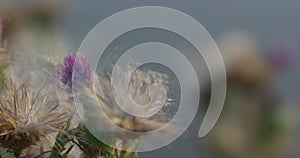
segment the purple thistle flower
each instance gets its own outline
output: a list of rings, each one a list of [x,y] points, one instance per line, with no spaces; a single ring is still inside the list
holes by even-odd
[[[92,75],[91,66],[90,62],[86,56],[74,53],[71,53],[71,54],[64,58],[64,62],[63,64],[59,66],[58,73],[62,83],[66,85],[70,88],[72,88],[72,76],[74,72],[74,76],[73,81],[78,81],[81,83],[89,84],[89,86],[92,82]],[[76,63],[75,65],[75,61],[76,59]]]

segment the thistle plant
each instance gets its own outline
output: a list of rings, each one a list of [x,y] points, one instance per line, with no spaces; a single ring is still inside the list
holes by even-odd
[[[107,115],[113,123],[125,129],[140,132],[145,132],[157,129],[161,127],[171,119],[162,111],[153,117],[147,118],[135,117],[130,115],[119,109],[113,99],[114,93],[111,87],[111,76],[98,76],[94,74],[91,69],[91,65],[89,60],[86,56],[79,54],[72,53],[64,58],[63,63],[59,65],[57,72],[60,82],[61,87],[65,87],[65,92],[74,94],[75,96],[82,95],[88,100],[99,103],[99,105]],[[135,157],[135,152],[129,152],[116,149],[106,144],[100,140],[94,137],[85,125],[85,122],[81,122],[76,128],[67,130],[58,134],[56,138],[56,143],[53,147],[52,158],[61,156],[66,149],[67,144],[71,144],[72,147],[75,143],[82,151],[82,157],[87,158],[92,157],[119,158],[117,157],[130,158]],[[153,108],[158,102],[160,96],[151,96],[153,100],[152,101],[148,93],[153,83],[157,83],[164,86],[167,91],[168,89],[168,80],[167,76],[153,71],[145,72],[141,70],[136,70],[132,77],[131,75],[128,92],[132,97],[133,99],[141,104],[147,103],[151,101],[149,108]],[[125,70],[119,69],[117,67],[118,75],[122,76],[120,79],[129,73],[129,69]],[[167,100],[164,106],[168,106],[171,100],[167,98],[163,98]],[[132,140],[128,139],[128,141],[121,142],[124,144],[130,144]],[[128,99],[126,95],[121,99],[124,101]],[[90,98],[90,96],[94,96],[96,93],[97,98]],[[68,101],[73,102],[76,100],[72,98]],[[84,105],[89,103],[82,100]],[[116,90],[121,87],[116,86]],[[136,140],[141,138],[132,138]],[[112,138],[113,141],[116,138]]]
[[[65,57],[63,62],[59,64],[56,72],[55,76],[58,77],[58,85],[64,92],[68,98],[66,100],[72,105],[73,105],[74,99],[71,95],[72,95],[72,87],[73,83],[72,78],[82,84],[87,85],[91,84],[92,80],[92,75],[90,63],[87,57],[84,56],[79,54],[73,53],[71,53],[71,54]],[[67,109],[71,110],[71,116],[61,131],[56,135],[54,146],[52,147],[52,151],[50,155],[50,158],[62,157],[68,156],[68,155],[71,151],[74,145],[75,141],[73,137],[74,137],[70,131],[72,130],[71,125],[72,124],[77,121],[74,121],[74,116],[76,113],[74,112],[75,108],[71,106]],[[72,145],[67,149],[65,147],[70,144]],[[75,67],[75,61],[78,66]],[[72,77],[76,74],[76,76]]]
[[[59,87],[64,87],[66,93],[72,93],[73,86],[76,84],[76,87],[82,87],[90,89],[93,84],[93,76],[91,68],[90,62],[86,56],[80,54],[72,53],[70,55],[66,56],[63,63],[59,65],[57,72],[60,81],[62,86]],[[56,138],[55,146],[53,146],[53,150],[50,157],[56,157],[61,156],[64,150],[66,145],[70,143],[75,144],[82,150],[82,157],[100,157],[104,156],[103,149],[111,148],[101,142],[99,146],[92,143],[89,138],[89,131],[85,128],[84,123],[80,123],[76,128],[72,129],[68,129],[68,131],[62,132],[59,133]],[[73,97],[72,99],[69,99],[70,103],[74,101]]]
[[[161,111],[153,117],[145,118],[147,117],[138,117],[130,115],[120,109],[114,99],[114,92],[111,86],[111,75],[109,74],[95,77],[92,88],[86,87],[73,87],[75,94],[80,92],[81,103],[85,106],[89,106],[85,109],[87,114],[95,117],[95,123],[102,128],[104,139],[119,145],[125,148],[137,149],[140,141],[143,137],[142,134],[139,136],[125,136],[124,134],[114,130],[110,125],[106,124],[104,120],[99,122],[97,120],[101,120],[106,117],[114,124],[129,131],[143,133],[158,129],[169,122],[170,118],[163,110]],[[167,76],[160,73],[151,71],[147,72],[140,70],[136,70],[130,77],[130,83],[128,86],[128,92],[136,102],[143,104],[148,102],[149,108],[153,108],[159,100],[159,96],[149,96],[149,91],[152,84],[158,83],[165,87],[168,91],[168,80]],[[93,147],[97,145],[101,147],[102,151],[93,150],[93,151],[102,153],[104,157],[113,158],[118,157],[130,158],[134,156],[136,152],[132,152],[115,149],[107,145],[102,141],[94,137],[89,131],[87,127],[83,127],[79,133],[77,130],[77,140],[81,140],[83,147],[87,144]],[[116,78],[121,80],[124,76],[126,77],[131,70],[127,69],[116,68],[118,75],[124,75]],[[169,106],[171,99],[165,98],[167,100],[163,106]],[[129,99],[128,96],[122,96],[121,101],[125,101]],[[115,90],[119,89],[121,85],[116,85]],[[97,107],[104,111],[96,111]],[[173,132],[171,131],[162,131],[165,132]],[[105,116],[101,114],[105,112]],[[91,124],[95,124],[92,120]],[[91,97],[96,95],[96,97]]]
[[[91,76],[93,76],[89,59],[85,56],[80,54],[72,53],[65,57],[63,63],[59,65],[57,73],[61,83],[59,87],[64,87],[66,93],[72,93],[73,85],[75,84],[78,86],[87,88],[92,86],[93,81]],[[69,143],[75,143],[82,151],[82,157],[102,157],[103,153],[102,151],[105,144],[103,142],[101,146],[94,145],[90,143],[87,134],[88,132],[83,123],[80,123],[76,128],[72,129],[68,129],[69,131],[62,132],[57,135],[55,145],[51,154],[52,158],[58,157],[62,155],[66,145]],[[73,98],[68,100],[72,102],[75,100]]]
[[[0,106],[0,145],[8,149],[12,150],[16,157],[20,156],[23,150],[27,148],[37,144],[42,138],[47,138],[52,141],[53,140],[49,134],[60,130],[67,118],[64,112],[60,108],[59,103],[56,98],[53,98],[54,94],[51,95],[50,91],[46,90],[50,87],[49,86],[47,81],[38,91],[34,91],[28,83],[28,82],[24,80],[19,85],[15,80],[11,79],[6,85],[5,83],[5,88],[0,95],[1,99]]]

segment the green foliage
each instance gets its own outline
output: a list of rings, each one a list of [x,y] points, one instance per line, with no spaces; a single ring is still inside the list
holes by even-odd
[[[15,158],[14,154],[7,149],[0,147],[0,158]]]
[[[67,158],[70,152],[74,146],[75,145],[71,145],[67,150],[65,147],[71,140],[71,139],[68,135],[68,131],[71,123],[71,119],[69,119],[66,123],[62,130],[62,131],[57,134],[54,146],[52,147],[52,151],[50,155],[50,158]]]
[[[99,140],[91,133],[90,132],[85,126],[83,129],[83,133],[84,132],[88,142],[90,146],[101,148],[103,152],[103,156],[106,158],[132,158],[134,157],[136,153],[134,152],[121,151],[112,147],[107,145]],[[108,133],[107,137],[111,137],[110,133],[109,135]],[[112,139],[113,141],[113,138]]]

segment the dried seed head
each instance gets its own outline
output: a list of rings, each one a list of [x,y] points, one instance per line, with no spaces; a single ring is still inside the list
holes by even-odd
[[[95,93],[97,97],[102,108],[113,123],[121,127],[130,131],[141,132],[146,132],[154,130],[159,128],[166,124],[171,118],[166,114],[162,111],[156,114],[151,117],[138,117],[130,115],[120,109],[114,99],[114,93],[111,87],[110,76],[108,77],[104,77],[95,79]],[[168,91],[168,77],[165,75],[157,72],[151,71],[146,72],[141,70],[136,70],[130,77],[130,82],[128,86],[128,93],[134,101],[142,105],[147,105],[147,107],[152,108],[162,99],[167,99],[164,106],[168,106],[171,99],[167,98],[160,98],[160,96],[149,96],[149,91],[152,85],[156,83],[160,84]],[[123,75],[127,77],[129,71],[124,71],[124,69],[118,69],[118,75]],[[125,102],[129,99],[128,96],[123,96],[122,100]],[[114,90],[118,90],[118,84]]]
[[[50,87],[46,81],[42,88],[35,92],[31,89],[27,82],[23,80],[22,84],[18,86],[15,81],[11,80],[5,86],[5,91],[4,89],[0,96],[1,97],[0,106],[0,143],[3,147],[11,149],[16,153],[20,153],[24,149],[28,147],[37,143],[43,137],[48,137],[49,133],[58,131],[63,125],[67,118],[67,115],[61,110],[58,102],[53,93],[48,89]]]
[[[173,116],[166,110],[162,110],[151,117],[140,117],[129,114],[121,109],[116,102],[114,96],[114,91],[118,91],[120,88],[124,88],[123,85],[115,85],[112,90],[111,74],[99,75],[101,76],[94,75],[92,86],[88,87],[80,84],[73,84],[73,93],[75,97],[75,102],[80,102],[77,104],[77,109],[83,122],[88,129],[97,132],[98,139],[103,142],[111,145],[119,149],[131,151],[135,148],[144,136],[148,133],[155,130],[160,129],[157,135],[163,137],[166,135],[172,135],[169,133],[176,133],[180,127],[175,127],[176,123],[168,124]],[[152,84],[159,84],[164,87],[168,95],[169,87],[168,89],[169,83],[168,76],[158,72],[141,70],[139,69],[132,71],[126,68],[116,68],[117,72],[117,75],[125,75],[115,78],[121,80],[125,77],[129,77],[128,93],[120,98],[120,100],[127,104],[129,99],[132,99],[138,103],[150,108],[157,105],[157,100],[161,100],[161,97],[155,95],[157,93],[148,93],[152,87]],[[166,102],[164,102],[163,107],[169,108],[170,100],[167,95]],[[167,124],[171,128],[161,128]],[[132,72],[131,76],[127,75]],[[79,139],[85,140],[84,137]]]

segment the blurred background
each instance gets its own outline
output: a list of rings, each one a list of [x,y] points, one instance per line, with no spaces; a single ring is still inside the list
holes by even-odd
[[[76,0],[70,1],[48,1],[12,0],[8,1],[0,0],[0,7],[1,22],[0,27],[0,60],[3,67],[8,68],[13,63],[8,53],[15,51],[37,53],[47,56],[59,57],[61,58],[73,51],[77,50],[81,42],[89,31],[103,19],[119,11],[139,6],[162,6],[172,8],[186,13],[199,21],[209,32],[216,42],[223,56],[226,66],[228,81],[227,97],[223,112],[216,125],[210,133],[204,138],[198,138],[198,131],[207,107],[209,96],[209,83],[202,85],[201,100],[198,113],[192,124],[184,134],[169,146],[155,151],[137,154],[140,158],[161,157],[217,158],[215,157],[230,158],[295,158],[300,157],[300,152],[298,148],[300,144],[300,126],[299,121],[300,103],[300,87],[298,82],[300,78],[300,50],[299,46],[300,40],[299,1],[295,0],[282,1],[278,0],[268,0],[264,1],[254,0],[250,1],[218,0],[155,0],[139,1],[135,0],[87,1]],[[137,41],[146,38],[154,38],[155,33],[146,30],[142,37],[135,36]],[[188,53],[193,51],[188,46],[184,48]],[[198,58],[190,58],[192,63],[204,62],[192,60]],[[207,75],[204,66],[203,75]],[[177,43],[182,43],[178,38]]]

